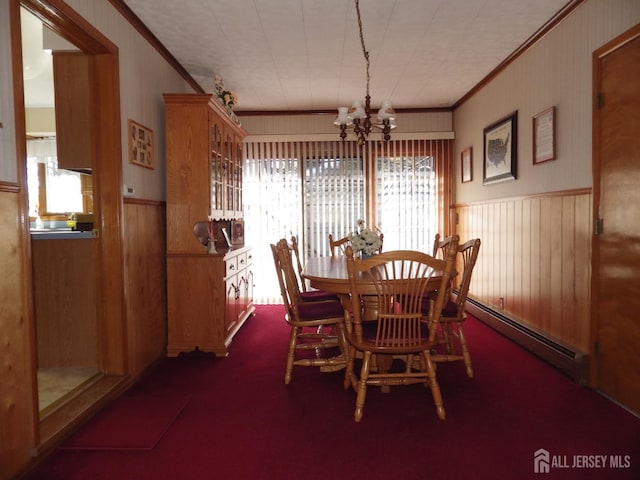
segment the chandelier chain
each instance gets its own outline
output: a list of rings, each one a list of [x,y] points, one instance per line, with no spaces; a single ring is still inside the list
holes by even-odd
[[[363,32],[363,28],[360,9],[359,4],[359,0],[355,0],[356,11],[357,15],[358,22],[359,34],[363,55],[365,59],[366,67],[366,95],[369,96],[370,94],[370,68],[369,53],[366,49]]]
[[[373,127],[380,128],[383,134],[383,138],[385,142],[390,140],[390,130],[395,127],[395,113],[391,106],[390,100],[383,101],[378,114],[378,118],[376,123],[372,122],[370,87],[370,63],[369,52],[366,47],[364,38],[363,25],[360,8],[360,0],[354,0],[357,17],[360,42],[363,55],[365,60],[366,70],[366,93],[364,105],[358,100],[354,101],[351,108],[347,107],[338,107],[338,116],[333,124],[340,127],[340,138],[344,141],[347,136],[347,128],[352,127],[357,140],[357,144],[361,146],[364,145]]]

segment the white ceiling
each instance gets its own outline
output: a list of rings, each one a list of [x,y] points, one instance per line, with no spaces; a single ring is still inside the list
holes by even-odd
[[[32,108],[51,108],[54,104],[54,95],[52,61],[52,56],[43,49],[43,25],[39,19],[24,9],[21,9],[21,24],[22,42],[25,106]]]
[[[365,96],[365,63],[359,39],[356,11],[353,0],[172,0],[123,0],[207,92],[213,91],[213,75],[222,77],[227,88],[235,92],[239,99],[236,110],[325,110],[348,104]],[[372,106],[377,108],[383,99],[390,98],[395,108],[449,107],[461,98],[566,5],[569,0],[361,0],[360,6],[366,47],[370,54],[370,62]]]
[[[350,0],[174,0],[123,0],[202,87],[207,92],[214,92],[214,75],[222,77],[226,87],[238,95],[237,111],[326,110],[349,105],[355,99],[363,99],[365,94],[366,68],[359,37],[355,4]],[[452,106],[563,8],[570,0],[361,0],[360,6],[365,44],[370,56],[372,107],[378,108],[383,99],[390,99],[396,109]],[[42,34],[38,34],[38,21],[22,23],[25,54],[25,101],[28,106],[45,106],[52,93],[50,66],[41,52]]]

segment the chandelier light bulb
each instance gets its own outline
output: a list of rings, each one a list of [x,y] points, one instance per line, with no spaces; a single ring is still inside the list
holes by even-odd
[[[386,119],[391,120],[389,121],[395,120],[395,112],[392,107],[390,100],[385,100],[382,105],[378,113],[378,118],[380,122]]]
[[[366,113],[365,110],[362,105],[362,101],[357,100],[353,102],[352,106],[349,110],[349,117],[352,119],[356,119],[360,120],[366,117]]]
[[[337,126],[345,125],[346,126],[350,126],[352,123],[351,119],[348,115],[349,108],[347,107],[339,107],[338,110],[338,115],[334,123]]]

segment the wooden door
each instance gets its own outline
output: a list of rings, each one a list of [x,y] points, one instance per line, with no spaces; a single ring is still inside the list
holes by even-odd
[[[595,360],[592,381],[596,388],[636,412],[640,412],[640,217],[638,213],[640,202],[640,80],[640,25],[594,53],[594,82],[596,98],[594,113],[594,211],[597,217],[593,246],[593,315],[595,340],[594,347]]]

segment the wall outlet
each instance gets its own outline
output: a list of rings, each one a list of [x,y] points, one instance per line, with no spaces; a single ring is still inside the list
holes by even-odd
[[[126,185],[124,185],[124,196],[127,197],[131,197],[135,195],[135,191],[134,188]]]
[[[499,307],[502,311],[504,308],[504,297],[500,297],[499,300]]]

